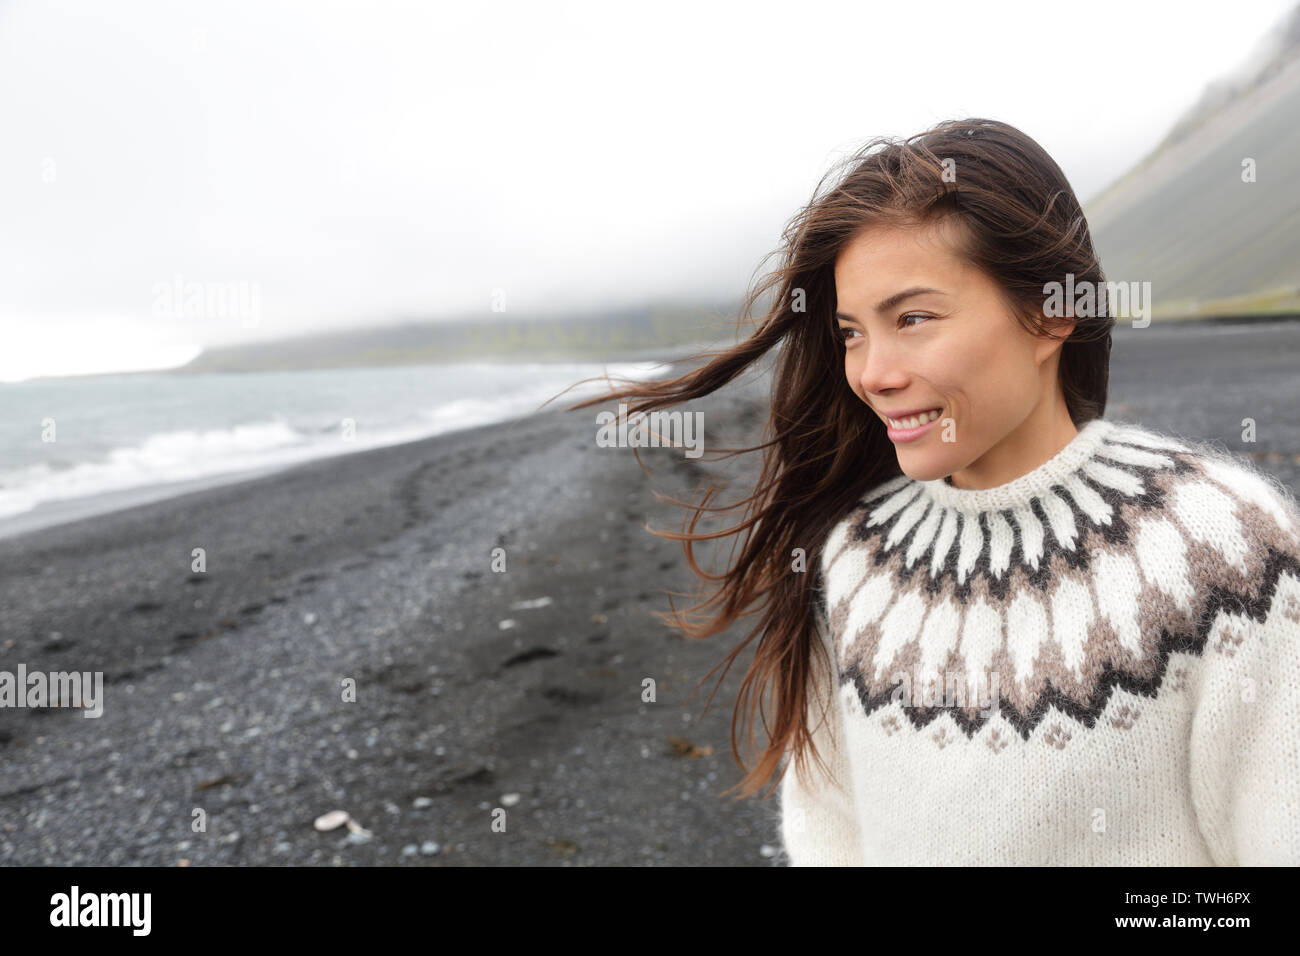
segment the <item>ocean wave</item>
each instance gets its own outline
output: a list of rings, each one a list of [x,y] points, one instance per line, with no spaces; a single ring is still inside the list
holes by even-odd
[[[136,443],[111,449],[94,461],[68,461],[70,446],[60,443],[58,458],[0,472],[0,519],[28,512],[41,504],[293,464],[324,457],[417,440],[457,430],[524,417],[539,411],[563,408],[577,399],[603,391],[611,384],[598,377],[604,372],[618,379],[647,380],[663,373],[663,363],[631,362],[601,366],[529,364],[482,366],[483,378],[508,376],[497,394],[459,396],[374,424],[361,417],[344,430],[345,414],[340,414],[336,425],[322,425],[320,420],[291,422],[280,417],[238,424],[227,428],[165,430],[148,435]],[[460,366],[456,374],[473,376],[474,366]],[[592,376],[598,379],[565,389],[570,384]]]

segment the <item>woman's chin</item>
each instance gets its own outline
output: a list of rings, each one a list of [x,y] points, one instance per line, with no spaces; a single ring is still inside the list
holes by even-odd
[[[900,448],[898,452],[899,465],[904,474],[917,481],[928,481],[946,477],[959,469],[960,464],[947,460],[947,456],[938,456],[927,453],[921,449],[907,450]]]

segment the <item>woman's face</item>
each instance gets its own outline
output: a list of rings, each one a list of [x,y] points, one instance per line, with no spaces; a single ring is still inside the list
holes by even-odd
[[[960,225],[949,218],[928,226],[877,226],[863,232],[842,250],[835,264],[838,327],[845,346],[845,374],[852,390],[886,425],[903,473],[922,481],[952,475],[956,487],[992,487],[1025,473],[1058,451],[1063,426],[1073,433],[1056,375],[1060,342],[1031,335],[1012,315],[992,280],[954,251]],[[927,414],[895,424],[890,423],[921,409]]]

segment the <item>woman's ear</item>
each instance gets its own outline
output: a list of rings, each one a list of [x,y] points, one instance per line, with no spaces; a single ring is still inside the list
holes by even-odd
[[[1076,320],[1072,317],[1055,320],[1045,327],[1044,334],[1035,345],[1034,357],[1036,363],[1040,365],[1054,354],[1058,353],[1075,328]]]
[[[1063,342],[1071,336],[1076,326],[1077,319],[1073,317],[1062,317],[1053,324],[1053,335]]]

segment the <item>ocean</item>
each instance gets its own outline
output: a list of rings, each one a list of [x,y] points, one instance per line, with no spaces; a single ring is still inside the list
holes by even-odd
[[[585,378],[605,375],[642,380],[667,374],[669,366],[652,362],[613,363],[475,363],[275,372],[186,374],[144,373],[33,380],[0,385],[0,537],[315,459],[409,441],[558,408],[607,388],[603,380],[578,386],[541,407],[565,388]]]

